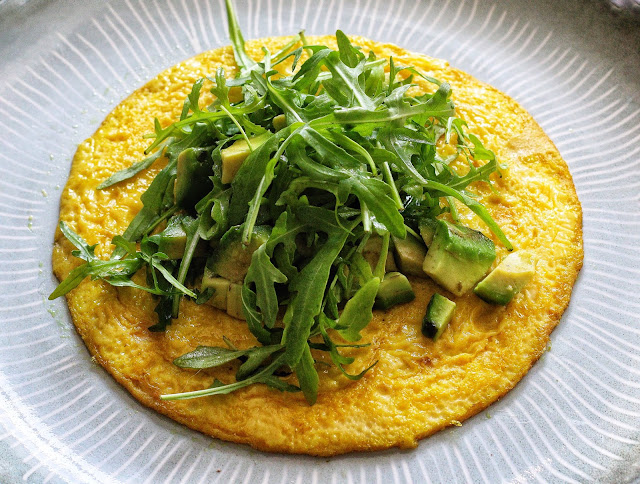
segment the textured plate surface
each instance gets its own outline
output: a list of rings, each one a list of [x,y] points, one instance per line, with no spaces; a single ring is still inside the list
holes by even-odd
[[[330,460],[265,454],[240,446],[209,439],[142,407],[93,362],[71,324],[64,301],[47,302],[46,297],[56,285],[50,267],[51,246],[58,213],[58,200],[76,145],[91,134],[107,113],[129,93],[163,69],[202,50],[227,44],[222,0],[196,0],[48,2],[0,1],[0,405],[0,482],[256,482],[260,483],[541,482],[635,482],[640,477],[640,257],[637,250],[640,234],[640,26],[614,18],[602,4],[586,1],[498,1],[320,0],[316,1],[238,0],[237,9],[246,38],[292,34],[305,26],[309,34],[329,34],[337,28],[442,58],[514,97],[533,115],[557,145],[570,167],[584,211],[585,262],[568,311],[553,335],[549,350],[517,387],[502,400],[462,425],[422,441],[416,450],[345,455]]]

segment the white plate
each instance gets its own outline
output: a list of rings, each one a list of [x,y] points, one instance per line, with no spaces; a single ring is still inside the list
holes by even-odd
[[[614,18],[601,4],[568,0],[563,3],[515,1],[488,3],[475,0],[414,2],[409,0],[238,1],[237,9],[246,38],[291,34],[305,26],[309,34],[331,33],[337,28],[443,58],[514,97],[534,115],[559,148],[571,168],[584,211],[585,263],[569,309],[552,337],[551,349],[504,399],[462,425],[423,440],[416,450],[355,454],[329,459],[265,454],[200,435],[141,406],[92,361],[73,328],[64,301],[46,301],[55,284],[50,265],[51,245],[58,212],[58,201],[76,145],[91,134],[106,114],[125,96],[161,70],[204,49],[227,44],[222,0],[116,1],[53,2],[13,0],[0,5],[0,375],[0,482],[365,482],[626,482],[640,476],[640,329],[637,324],[640,307],[640,197],[640,27]]]

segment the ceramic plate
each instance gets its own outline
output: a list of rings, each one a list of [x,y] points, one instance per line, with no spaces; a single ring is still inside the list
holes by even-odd
[[[414,2],[409,0],[305,1],[237,0],[237,9],[246,38],[292,34],[305,27],[308,34],[328,34],[338,28],[441,58],[510,94],[531,112],[556,144],[571,168],[584,211],[585,261],[568,311],[552,336],[549,350],[508,396],[462,425],[423,440],[415,450],[354,454],[329,459],[267,454],[205,437],[143,407],[93,362],[73,327],[64,300],[46,301],[56,282],[51,273],[50,255],[60,196],[76,145],[91,134],[108,112],[127,95],[162,70],[201,51],[228,44],[222,0],[141,0],[64,2],[0,1],[0,404],[0,482],[254,482],[258,483],[543,482],[631,482],[640,476],[640,255],[640,27],[632,21],[616,19],[603,4],[587,1],[543,2],[458,0]]]

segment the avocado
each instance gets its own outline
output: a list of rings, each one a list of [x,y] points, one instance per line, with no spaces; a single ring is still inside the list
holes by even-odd
[[[362,256],[368,263],[373,271],[378,263],[382,247],[382,237],[374,234],[369,237],[362,250]],[[389,250],[385,265],[385,272],[398,271],[391,250]]]
[[[211,270],[206,267],[202,280],[201,287],[201,291],[204,291],[209,288],[215,289],[213,296],[206,303],[225,311],[227,310],[227,296],[231,282],[226,279],[215,276]]]
[[[287,126],[286,116],[284,114],[280,114],[280,115],[275,116],[272,121],[275,131],[279,131]]]
[[[433,218],[422,218],[419,223],[419,228],[420,234],[423,240],[427,247],[431,245],[438,224],[437,219]]]
[[[220,309],[226,311],[229,315],[238,319],[245,320],[245,318],[242,307],[242,284],[233,283],[224,278],[215,276],[210,269],[206,268],[203,276],[201,290],[203,291],[209,288],[216,289],[213,295],[206,303]]]
[[[484,279],[475,287],[474,292],[477,296],[489,303],[501,305],[507,305],[513,298],[531,279],[535,272],[535,266],[532,255],[528,252],[524,251],[518,251],[510,254]]]
[[[445,288],[454,294],[460,296],[472,288],[486,274],[496,257],[494,243],[480,232],[465,226],[453,224],[444,220],[438,220],[432,243],[424,260],[423,268],[425,273]]]
[[[227,296],[227,306],[226,310],[229,315],[235,318],[242,320],[246,320],[243,310],[242,301],[242,284],[230,283]]]
[[[191,208],[209,192],[213,185],[208,176],[213,174],[212,169],[213,162],[211,158],[209,150],[198,148],[189,148],[179,153],[177,161],[177,170],[174,188],[174,197],[176,205],[186,209]]]
[[[236,141],[228,147],[220,150],[222,165],[222,172],[221,181],[226,184],[231,183],[243,162],[248,157],[250,153],[269,139],[272,133],[268,131],[258,136],[250,139],[251,149],[245,139],[240,139]]]
[[[232,227],[223,235],[214,251],[209,257],[206,264],[208,269],[214,274],[224,278],[234,283],[242,284],[251,262],[251,258],[254,251],[267,241],[270,235],[271,228],[267,226],[254,226],[251,242],[246,246],[242,243],[243,225],[238,225]]]
[[[407,275],[424,277],[423,266],[424,257],[427,253],[427,249],[423,242],[408,232],[406,238],[402,239],[396,236],[392,236],[396,258],[396,263],[401,273]]]
[[[426,313],[422,325],[422,332],[424,336],[431,338],[435,341],[442,335],[452,318],[457,304],[438,293],[434,293],[427,307]]]
[[[149,237],[145,240],[157,244],[157,251],[166,254],[170,259],[174,260],[181,259],[184,254],[187,236],[182,224],[185,215],[178,215],[171,218],[168,222],[166,227],[163,231]],[[199,243],[196,248],[194,255],[196,257],[201,257],[205,255],[206,245]]]
[[[231,86],[228,92],[228,96],[229,102],[233,104],[238,103],[244,100],[244,95],[242,91],[242,87],[240,86]]]
[[[409,302],[415,299],[415,295],[413,291],[410,283],[404,275],[398,272],[390,272],[385,275],[383,280],[379,285],[375,300],[375,306],[376,308],[385,310],[395,305]]]

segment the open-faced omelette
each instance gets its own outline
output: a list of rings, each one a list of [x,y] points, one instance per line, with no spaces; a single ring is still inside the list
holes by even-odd
[[[355,358],[344,362],[343,369],[353,376],[370,367],[359,379],[347,378],[322,347],[323,338],[316,326],[311,327],[311,361],[305,347],[297,375],[318,374],[317,399],[312,406],[301,392],[282,391],[259,382],[230,393],[186,400],[163,400],[159,396],[200,390],[235,382],[241,360],[234,359],[214,368],[197,371],[176,366],[173,360],[202,346],[244,349],[259,346],[247,323],[207,304],[197,305],[192,298],[182,297],[179,315],[162,331],[149,331],[159,320],[157,297],[134,287],[114,286],[102,280],[86,280],[66,295],[74,324],[94,357],[142,403],[192,428],[221,439],[247,444],[265,451],[325,455],[417,445],[417,441],[449,425],[457,425],[509,392],[545,350],[550,335],[568,304],[582,260],[581,208],[565,161],[531,116],[509,97],[440,60],[410,53],[399,47],[356,37],[350,41],[378,59],[393,57],[394,65],[411,65],[427,77],[414,76],[411,96],[435,92],[431,77],[450,85],[457,115],[468,124],[467,132],[472,134],[506,166],[491,175],[491,185],[483,180],[467,187],[485,207],[516,251],[526,251],[535,261],[535,275],[506,306],[486,303],[469,290],[458,297],[427,277],[409,277],[416,299],[384,310],[374,310],[371,322],[360,330],[361,339],[326,326],[338,344],[352,343],[339,349],[342,356]],[[141,196],[167,162],[164,156],[133,177],[101,190],[96,187],[110,176],[144,158],[153,116],[164,129],[179,118],[194,82],[223,68],[229,79],[237,70],[231,47],[204,52],[165,71],[127,98],[106,119],[94,135],[79,146],[61,201],[60,219],[95,248],[95,256],[106,261],[113,250],[112,238],[123,233],[142,208]],[[495,244],[494,268],[509,254],[504,244],[468,206],[448,198],[440,203],[455,206],[436,216],[482,232]],[[457,304],[450,324],[436,341],[420,332],[427,305],[436,291]],[[52,265],[60,281],[83,262],[72,255],[73,245],[57,230]],[[275,54],[291,39],[275,38],[247,42],[247,52],[254,60],[263,58],[262,45]],[[293,212],[305,204],[318,194],[314,185],[311,190],[297,192]],[[464,156],[453,157],[448,165],[461,175],[470,169]],[[291,386],[299,383],[284,364],[274,375]],[[307,44],[336,47],[336,37],[307,38]],[[455,153],[450,140],[437,142],[439,157]],[[282,303],[277,321],[270,330],[299,321],[288,321]],[[366,156],[352,146],[350,157],[366,163]],[[345,72],[361,61],[344,56]],[[336,215],[350,221],[347,209],[340,213],[335,192]],[[132,280],[145,285],[144,268]],[[317,169],[319,174],[336,167],[328,162]],[[385,224],[382,215],[374,217],[374,228]],[[244,201],[250,217],[252,193]],[[325,67],[316,73],[331,72],[335,77],[340,73]],[[309,143],[325,146],[307,133]],[[201,107],[214,99],[202,96]],[[294,105],[306,109],[309,105],[293,100]],[[259,202],[254,215],[260,224]],[[345,93],[333,86],[337,98]],[[313,180],[311,167],[304,175]],[[190,287],[200,287],[196,277]],[[378,209],[370,199],[369,210]],[[362,130],[363,139],[373,134]],[[388,77],[388,62],[382,66]]]

